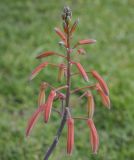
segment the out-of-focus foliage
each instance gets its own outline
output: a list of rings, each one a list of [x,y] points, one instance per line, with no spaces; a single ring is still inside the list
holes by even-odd
[[[86,37],[97,39],[97,44],[85,47],[87,54],[84,56],[80,55],[80,60],[86,69],[96,69],[102,75],[109,85],[111,98],[112,107],[110,111],[103,107],[97,96],[96,97],[97,106],[96,104],[95,122],[99,132],[100,138],[100,149],[97,155],[92,155],[89,143],[89,138],[88,127],[84,121],[75,121],[75,148],[72,157],[66,157],[66,128],[65,128],[59,144],[50,159],[51,160],[71,159],[74,160],[86,160],[90,159],[95,160],[134,160],[134,129],[133,125],[134,119],[134,78],[133,74],[134,68],[134,53],[133,44],[134,40],[133,33],[134,29],[133,18],[133,12],[134,4],[133,0],[93,0],[69,0],[65,2],[62,0],[57,1],[53,0],[42,0],[38,1],[34,0],[0,0],[0,160],[42,160],[44,154],[52,140],[59,124],[59,120],[58,115],[53,115],[49,125],[44,124],[42,117],[34,129],[31,135],[27,140],[25,137],[25,130],[28,118],[33,112],[37,106],[37,99],[40,82],[49,80],[51,83],[55,83],[55,77],[58,71],[53,68],[46,69],[36,78],[30,83],[28,83],[28,77],[34,67],[38,66],[39,62],[33,58],[42,51],[53,50],[63,54],[64,50],[57,45],[58,39],[55,34],[53,28],[56,26],[62,26],[60,15],[64,5],[68,4],[73,9],[73,19],[80,17],[80,23],[76,32],[75,41]],[[80,112],[84,112],[84,101],[78,103],[77,97],[73,97],[72,102],[76,115]],[[77,77],[72,80],[73,88],[86,84],[82,79]],[[61,62],[61,58],[59,59],[48,57],[49,60]]]

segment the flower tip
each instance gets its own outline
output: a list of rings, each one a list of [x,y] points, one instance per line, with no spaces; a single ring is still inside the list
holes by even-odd
[[[110,109],[111,107],[110,99],[109,96],[105,96],[107,97],[107,108]]]
[[[55,31],[58,29],[55,27],[54,30]]]
[[[97,41],[93,39],[92,42],[94,43],[98,42]]]
[[[29,82],[34,78],[30,75],[28,79]]]
[[[44,119],[44,122],[47,123],[49,123],[47,122],[49,121]]]
[[[84,80],[87,82],[89,82],[89,78],[88,77],[84,77]]]
[[[111,108],[111,105],[109,103],[109,106],[107,107],[110,111]]]
[[[89,79],[87,77],[86,81],[89,82]]]
[[[97,155],[97,151],[96,151],[92,153],[95,155]]]
[[[26,130],[25,134],[26,138],[29,138],[30,137],[30,133],[29,130]]]
[[[35,76],[36,78],[36,74],[34,75],[31,73],[28,78],[28,80],[29,82],[33,80],[34,78]]]
[[[27,129],[25,135],[27,138],[29,135],[27,131]]]
[[[67,131],[68,129],[67,133],[68,131],[67,136],[67,154],[70,155],[72,154],[74,143],[74,121],[71,117],[67,119]]]

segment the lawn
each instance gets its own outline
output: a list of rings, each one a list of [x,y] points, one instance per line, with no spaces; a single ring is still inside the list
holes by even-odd
[[[61,0],[56,1],[52,0],[0,0],[0,114],[0,160],[42,160],[44,155],[47,150],[49,145],[52,141],[60,122],[58,115],[54,114],[51,119],[49,124],[44,124],[41,117],[29,138],[24,137],[28,119],[37,107],[37,99],[39,90],[39,86],[42,81],[48,81],[52,84],[57,86],[60,84],[55,81],[58,71],[53,68],[46,69],[29,84],[28,79],[29,75],[36,66],[40,64],[40,61],[36,60],[35,56],[41,52],[49,50],[54,50],[60,53],[64,53],[64,49],[58,46],[59,39],[54,32],[54,26],[62,27],[61,14],[64,5],[69,5],[73,11],[73,21],[79,16],[80,22],[74,40],[86,38],[93,38],[97,40],[97,43],[91,46],[86,46],[85,49],[87,51],[86,55],[78,57],[80,61],[87,70],[94,69],[98,71],[104,78],[108,84],[110,89],[111,110],[107,110],[102,104],[99,98],[95,94],[96,100],[96,110],[94,120],[100,136],[100,148],[97,155],[92,155],[89,139],[89,129],[84,121],[75,121],[75,147],[72,156],[66,156],[66,127],[64,130],[60,142],[50,158],[50,160],[111,160],[134,160],[134,97],[134,52],[133,45],[134,39],[133,35],[134,27],[133,18],[134,14],[133,10],[134,6],[133,0],[124,0],[120,1],[116,0],[68,0],[65,2]],[[77,96],[73,96],[72,100],[73,110],[74,114],[79,115],[83,110],[85,103],[84,101],[78,103]],[[72,80],[72,87],[75,88],[86,84],[79,75]],[[62,61],[62,58],[57,59],[48,56],[47,60],[58,63]]]

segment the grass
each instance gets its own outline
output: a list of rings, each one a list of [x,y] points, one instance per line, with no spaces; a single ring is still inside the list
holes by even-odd
[[[95,122],[99,132],[100,138],[100,147],[99,152],[96,156],[92,155],[89,145],[89,136],[88,129],[85,122],[77,121],[75,127],[75,148],[72,157],[66,157],[66,127],[59,143],[50,160],[59,160],[63,159],[70,160],[86,160],[90,159],[95,160],[130,160],[134,159],[134,126],[133,128],[134,112],[133,106],[134,104],[134,76],[133,72],[134,66],[134,62],[133,35],[134,25],[132,20],[134,4],[132,0],[124,0],[120,1],[114,0],[109,1],[105,0],[100,1],[98,0],[91,1],[87,0],[79,0],[73,1],[69,0],[65,3],[61,0],[57,2],[53,0],[46,1],[44,0],[37,1],[27,0],[0,0],[0,68],[0,111],[1,115],[0,122],[0,160],[41,160],[53,138],[59,123],[59,119],[56,115],[52,117],[49,125],[44,125],[43,121],[41,118],[29,138],[25,138],[25,130],[28,119],[36,108],[38,91],[40,82],[44,80],[54,83],[57,72],[55,69],[50,68],[51,72],[46,69],[33,82],[28,83],[28,77],[33,68],[40,63],[33,58],[42,51],[49,50],[55,50],[60,53],[64,51],[57,45],[58,39],[55,34],[53,28],[56,26],[61,26],[61,21],[60,16],[63,6],[69,4],[73,11],[73,20],[78,17],[80,18],[80,24],[75,36],[75,40],[90,37],[96,39],[97,43],[91,46],[86,46],[87,54],[83,58],[81,55],[80,60],[86,69],[90,69],[94,68],[100,73],[109,84],[112,107],[110,111],[105,109],[97,97],[95,117]],[[82,108],[77,107],[78,103],[74,96],[72,101],[76,115],[83,111]],[[79,82],[77,78],[73,79],[72,84],[74,88],[85,84],[79,76]],[[48,58],[50,60],[54,62],[55,58]],[[57,63],[63,59],[56,59]],[[84,101],[81,105],[85,105]]]

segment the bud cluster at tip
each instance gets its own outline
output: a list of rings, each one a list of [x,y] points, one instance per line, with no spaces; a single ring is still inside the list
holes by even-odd
[[[70,21],[72,17],[72,13],[71,9],[67,6],[68,7],[64,7],[62,15],[62,19],[67,22],[69,22]]]

